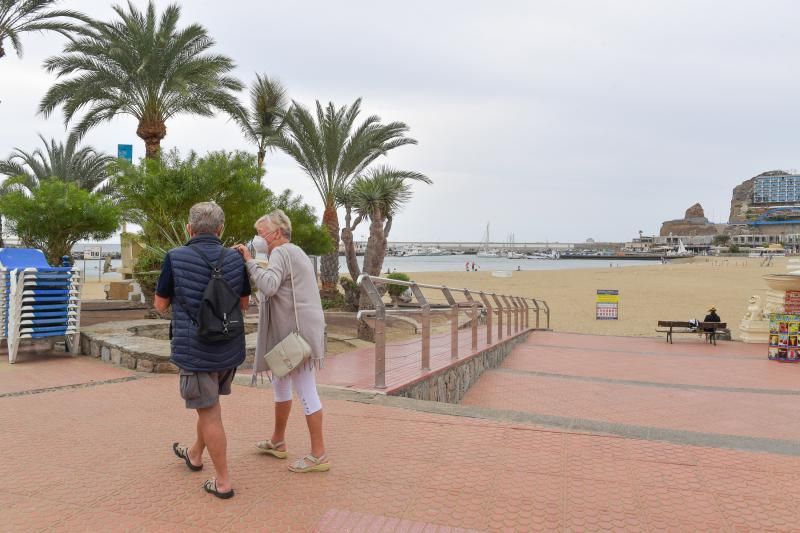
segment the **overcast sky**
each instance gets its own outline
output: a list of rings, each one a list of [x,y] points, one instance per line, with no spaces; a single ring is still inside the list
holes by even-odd
[[[699,201],[714,222],[727,221],[732,187],[764,170],[800,168],[798,104],[800,83],[799,2],[770,0],[599,0],[475,1],[415,0],[388,3],[371,1],[276,2],[267,0],[183,1],[182,25],[201,22],[217,42],[216,50],[235,59],[238,77],[249,85],[256,71],[280,78],[294,99],[305,104],[332,101],[339,106],[363,97],[363,116],[376,113],[385,121],[404,120],[420,145],[399,148],[379,162],[424,173],[434,180],[433,186],[416,186],[414,199],[395,221],[391,240],[480,240],[489,221],[493,240],[540,241],[626,240],[641,231],[657,233],[663,220],[680,218],[687,207]],[[40,145],[36,133],[61,139],[66,137],[60,111],[46,120],[36,114],[37,104],[55,78],[40,69],[44,58],[61,52],[63,37],[24,35],[25,55],[19,60],[5,43],[8,55],[0,61],[0,157],[6,157],[14,146],[30,150]],[[184,116],[170,120],[162,148],[252,150],[228,119]],[[276,191],[291,187],[321,212],[322,205],[311,183],[288,156],[269,155],[265,183]],[[97,127],[85,140],[97,148],[114,154],[118,143],[134,144],[134,158],[143,156],[144,144],[135,134],[136,122],[128,116]],[[79,9],[98,18],[110,18],[112,1],[104,0],[62,0],[60,7]]]

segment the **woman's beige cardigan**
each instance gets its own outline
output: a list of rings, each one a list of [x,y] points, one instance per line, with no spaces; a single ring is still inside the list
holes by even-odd
[[[251,279],[260,293],[259,323],[253,370],[253,381],[260,372],[268,370],[263,356],[296,328],[290,276],[289,260],[292,262],[297,313],[301,335],[309,344],[312,351],[311,362],[319,367],[324,357],[324,342],[325,322],[316,278],[310,258],[297,246],[289,242],[273,249],[270,254],[268,267],[263,268],[254,260],[247,261],[247,268]]]

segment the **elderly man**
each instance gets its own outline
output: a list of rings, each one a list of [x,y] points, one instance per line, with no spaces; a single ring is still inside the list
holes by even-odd
[[[185,245],[169,251],[164,261],[156,290],[155,307],[159,312],[165,312],[174,301],[171,343],[171,360],[180,370],[180,393],[188,409],[196,409],[198,415],[196,440],[191,447],[173,443],[173,451],[193,472],[203,469],[203,453],[207,447],[217,475],[204,483],[204,490],[220,498],[227,499],[234,495],[227,465],[227,442],[221,416],[220,395],[230,394],[232,381],[238,367],[245,359],[245,341],[243,331],[229,339],[216,339],[212,342],[202,334],[198,324],[204,294],[215,269],[219,269],[221,277],[239,299],[238,304],[244,312],[248,306],[250,291],[247,271],[241,256],[235,250],[224,248],[220,240],[225,220],[223,210],[212,201],[195,204],[190,210],[187,229],[191,239]]]

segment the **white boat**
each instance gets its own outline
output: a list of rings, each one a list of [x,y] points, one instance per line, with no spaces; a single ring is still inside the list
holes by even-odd
[[[501,256],[499,251],[495,250],[490,250],[488,246],[489,242],[489,223],[487,222],[486,230],[482,241],[481,248],[477,253],[477,257],[496,258]]]
[[[511,251],[507,251],[509,252],[506,252],[506,258],[511,259],[525,259],[527,258],[526,254]]]
[[[554,260],[559,258],[559,252],[551,252],[547,253],[543,252],[536,252],[538,253],[528,254],[525,256],[527,259],[542,260]]]
[[[677,250],[674,252],[667,252],[666,256],[671,257],[689,257],[693,255],[688,252],[680,239],[678,240],[679,244]]]
[[[406,248],[403,252],[403,257],[422,256],[439,256],[450,255],[450,253],[444,250],[434,247],[428,247],[413,246]]]
[[[475,255],[478,257],[492,258],[496,258],[500,257],[499,252],[491,250],[486,250],[488,251],[480,251]]]

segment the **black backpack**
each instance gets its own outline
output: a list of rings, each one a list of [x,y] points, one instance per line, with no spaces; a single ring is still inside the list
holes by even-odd
[[[200,340],[207,343],[219,343],[231,341],[244,334],[244,318],[240,306],[240,296],[235,293],[229,284],[222,276],[222,267],[226,250],[223,246],[216,265],[212,265],[203,253],[193,247],[189,246],[211,269],[211,277],[204,291],[197,316],[193,318],[184,300],[179,298],[184,309],[197,328],[197,333]]]

